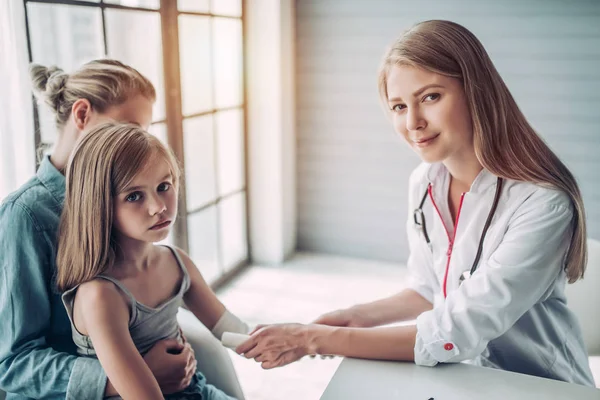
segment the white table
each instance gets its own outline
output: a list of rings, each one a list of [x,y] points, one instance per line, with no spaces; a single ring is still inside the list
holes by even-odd
[[[463,364],[447,364],[434,367],[421,367],[411,363],[363,360],[346,358],[342,362],[320,400],[333,400],[374,399],[389,400],[393,399],[426,400],[433,398],[437,400],[538,400],[585,400],[589,399],[600,400],[600,390],[573,384],[521,374]]]

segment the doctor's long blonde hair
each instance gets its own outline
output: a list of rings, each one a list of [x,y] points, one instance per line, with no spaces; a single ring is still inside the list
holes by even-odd
[[[585,214],[581,193],[574,176],[538,135],[525,118],[481,43],[470,31],[458,24],[448,21],[432,20],[419,23],[402,35],[391,47],[386,54],[380,71],[378,84],[381,97],[387,102],[387,73],[392,65],[407,65],[424,68],[432,72],[461,80],[472,119],[475,153],[481,164],[494,175],[513,180],[529,182],[561,190],[569,196],[573,206],[572,237],[566,260],[565,270],[570,284],[583,277],[587,261],[586,227]]]
[[[169,165],[173,181],[173,190],[177,190],[180,174],[179,166],[172,152],[161,143],[159,139],[134,124],[111,123],[100,124],[85,134],[72,153],[66,169],[66,194],[59,227],[56,286],[59,291],[63,292],[92,279],[105,272],[113,265],[118,248],[113,232],[113,218],[114,198],[124,190],[145,167],[162,159]]]

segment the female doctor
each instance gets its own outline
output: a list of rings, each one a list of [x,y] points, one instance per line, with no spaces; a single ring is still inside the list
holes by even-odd
[[[448,21],[427,21],[418,24],[401,36],[386,54],[379,78],[379,89],[396,131],[424,161],[410,177],[408,232],[410,255],[407,263],[410,274],[409,287],[392,297],[325,314],[309,325],[285,324],[261,327],[235,351],[262,363],[263,368],[282,366],[309,354],[336,355],[362,358],[412,361],[424,366],[465,361],[480,365],[586,385],[594,385],[579,325],[574,314],[567,308],[564,290],[566,282],[574,282],[583,276],[587,258],[585,217],[581,194],[573,175],[529,125],[478,39],[464,27]],[[416,325],[381,327],[376,326],[415,319]]]

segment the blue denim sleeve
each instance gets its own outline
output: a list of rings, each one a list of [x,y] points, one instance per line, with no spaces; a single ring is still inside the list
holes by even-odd
[[[0,322],[0,388],[8,392],[32,398],[57,399],[103,399],[107,376],[96,359],[79,357],[55,350],[46,343],[46,334],[49,329],[51,312],[49,286],[51,275],[49,263],[53,253],[51,245],[40,232],[33,216],[26,207],[14,202],[5,204],[0,207]]]

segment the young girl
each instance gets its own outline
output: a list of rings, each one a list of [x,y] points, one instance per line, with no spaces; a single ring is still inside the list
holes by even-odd
[[[55,145],[50,156],[44,157],[35,176],[4,200],[0,208],[0,299],[0,332],[0,388],[8,392],[9,399],[43,398],[100,399],[115,392],[97,360],[78,356],[71,335],[71,326],[60,297],[52,284],[55,273],[56,238],[65,190],[64,170],[71,153],[84,132],[101,123],[112,120],[135,123],[147,128],[152,120],[152,109],[156,94],[152,83],[135,69],[116,60],[102,59],[89,62],[69,74],[58,68],[33,64],[30,69],[33,90],[36,96],[54,115],[57,133]],[[184,346],[172,340],[158,342],[146,355],[145,360],[165,393],[175,392],[188,385],[194,373],[195,357],[189,344]],[[179,354],[168,354],[168,350],[177,350]]]
[[[386,54],[379,78],[379,89],[396,131],[425,162],[412,173],[408,192],[409,205],[408,231],[410,254],[407,264],[411,277],[407,289],[392,297],[323,315],[315,321],[316,325],[277,325],[263,329],[238,347],[238,351],[270,368],[287,364],[307,354],[329,354],[376,359],[409,360],[425,366],[469,360],[476,364],[586,385],[594,385],[578,322],[567,306],[564,292],[566,281],[574,282],[583,276],[586,259],[585,213],[579,189],[572,174],[529,125],[481,44],[472,33],[460,25],[446,21],[427,21],[417,25],[402,35]],[[416,325],[360,329],[415,319]]]
[[[177,191],[179,183],[179,168],[173,155],[159,140],[136,125],[107,123],[99,126],[85,135],[74,151],[66,169],[66,197],[60,225],[57,261],[57,286],[72,324],[73,336],[79,354],[97,357],[119,395],[125,399],[163,399],[160,387],[142,357],[157,341],[172,338],[181,339],[176,315],[183,302],[208,328],[213,329],[227,313],[187,254],[178,249],[153,244],[166,238],[177,214]],[[207,382],[199,371],[186,389],[166,398],[215,400],[231,398]],[[247,327],[229,313],[229,319],[239,324],[232,329],[246,334]]]

